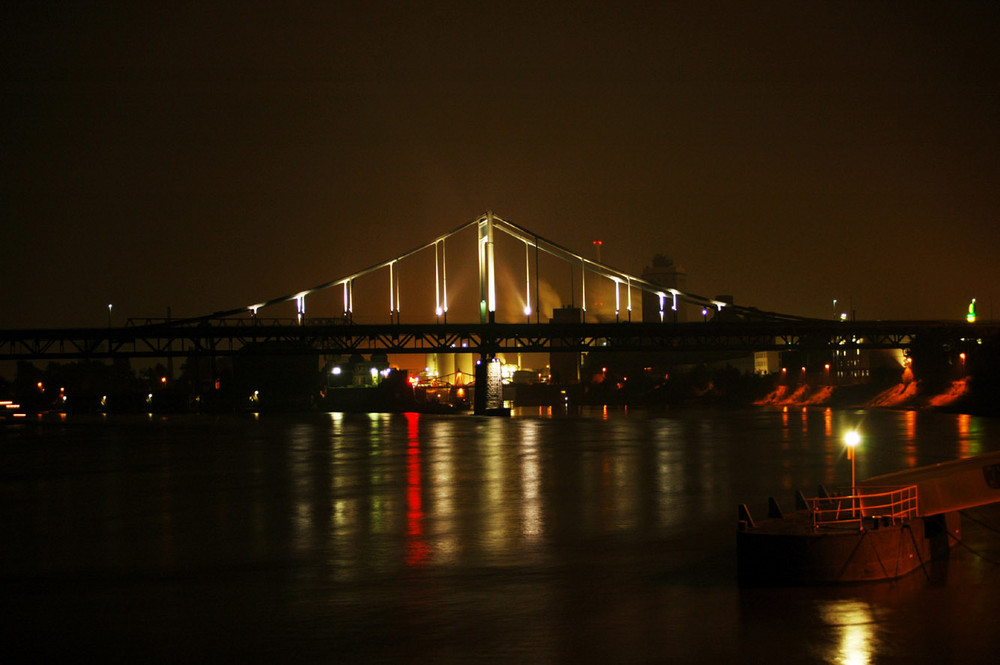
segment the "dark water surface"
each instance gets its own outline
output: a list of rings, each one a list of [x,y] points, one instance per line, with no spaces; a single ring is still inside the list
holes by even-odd
[[[964,543],[932,578],[919,571],[898,582],[806,589],[742,589],[736,584],[735,507],[745,501],[762,518],[770,494],[791,509],[794,491],[850,485],[850,466],[843,454],[842,433],[858,425],[865,435],[857,462],[858,478],[1000,449],[1000,421],[911,411],[758,410],[651,413],[590,411],[567,418],[530,410],[510,419],[418,415],[380,415],[72,417],[0,429],[0,577],[3,611],[0,663],[74,662],[87,657],[116,662],[756,662],[993,662],[1000,645],[1000,567],[984,558],[1000,562],[1000,535],[966,517]],[[970,510],[970,517],[1000,528],[1000,508]]]

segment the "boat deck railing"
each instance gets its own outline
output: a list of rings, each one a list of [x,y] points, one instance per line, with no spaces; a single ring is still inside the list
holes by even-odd
[[[856,488],[844,495],[806,499],[807,506],[811,514],[814,528],[827,527],[851,527],[861,529],[865,528],[866,520],[873,526],[887,526],[899,524],[918,515],[918,494],[916,485],[888,487],[867,486],[863,488]]]

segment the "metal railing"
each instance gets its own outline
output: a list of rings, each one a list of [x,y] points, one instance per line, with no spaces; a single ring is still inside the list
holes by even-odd
[[[854,527],[860,529],[865,528],[865,518],[869,519],[873,526],[887,526],[901,523],[918,515],[918,493],[916,485],[901,487],[872,487],[856,488],[854,493],[843,495],[805,499],[807,506],[812,516],[813,527]]]

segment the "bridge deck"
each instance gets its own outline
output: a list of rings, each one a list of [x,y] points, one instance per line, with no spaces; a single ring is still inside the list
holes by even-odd
[[[997,324],[971,324],[929,321],[911,322],[755,321],[663,323],[599,323],[393,324],[371,325],[318,323],[307,319],[302,325],[257,325],[245,319],[232,319],[190,326],[167,323],[110,328],[26,330],[0,330],[0,359],[19,360],[131,357],[157,357],[190,354],[232,355],[252,344],[260,353],[268,349],[273,354],[402,353],[456,352],[460,353],[622,351],[643,352],[684,351],[756,351],[798,349],[822,349],[826,350],[908,348],[916,338],[953,349],[978,345],[980,340],[997,335],[1000,328]]]

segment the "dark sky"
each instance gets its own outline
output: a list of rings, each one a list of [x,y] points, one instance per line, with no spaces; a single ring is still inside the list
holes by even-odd
[[[831,316],[833,297],[853,304],[859,318],[960,318],[972,296],[986,318],[993,302],[1000,317],[1000,223],[1000,2],[449,2],[443,3],[301,2],[34,2],[0,4],[0,267],[0,327],[106,325],[109,301],[118,324],[128,316],[196,315],[250,304],[331,280],[410,249],[489,210],[589,256],[593,238],[604,240],[603,261],[637,273],[661,252],[687,269],[689,291],[710,296],[731,293],[740,304],[807,316]]]

